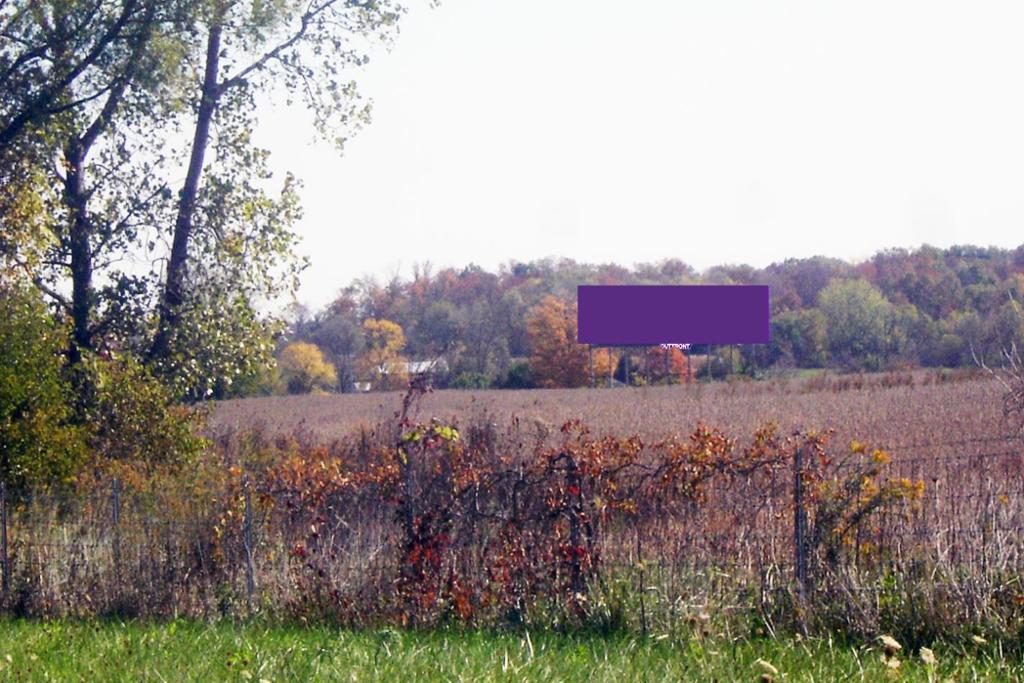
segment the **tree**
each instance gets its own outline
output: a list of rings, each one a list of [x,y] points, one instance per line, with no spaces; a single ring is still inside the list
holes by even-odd
[[[370,318],[363,322],[363,334],[365,342],[364,352],[357,362],[357,367],[361,378],[372,383],[374,387],[389,390],[400,389],[408,382],[408,374],[406,367],[406,359],[401,354],[406,344],[405,336],[400,325],[390,320]]]
[[[190,291],[176,339],[173,354],[151,369],[172,390],[174,399],[189,402],[224,399],[243,395],[248,388],[259,384],[272,364],[275,341],[282,333],[282,325],[278,320],[260,315],[251,298],[243,292],[232,292],[226,282],[218,286]]]
[[[276,321],[257,311],[256,302],[295,288],[303,261],[294,256],[295,237],[290,228],[299,217],[295,178],[287,175],[276,198],[263,189],[270,178],[265,151],[254,148],[249,139],[254,102],[233,95],[249,86],[239,80],[223,96],[225,118],[217,118],[216,157],[206,170],[207,183],[190,196],[191,230],[189,243],[176,264],[174,326],[153,326],[164,271],[160,245],[173,238],[172,223],[184,200],[170,192],[182,160],[165,152],[167,139],[194,115],[189,109],[190,79],[200,79],[195,66],[209,45],[195,29],[219,13],[231,16],[239,32],[223,45],[223,53],[242,58],[287,29],[288,18],[300,10],[289,6],[189,0],[80,3],[73,1],[27,13],[48,32],[50,23],[67,40],[89,43],[94,37],[76,32],[89,24],[74,23],[75,12],[126,10],[125,29],[105,44],[82,77],[68,83],[57,100],[62,110],[42,118],[16,138],[18,160],[29,167],[17,170],[18,203],[0,195],[0,220],[5,225],[19,219],[27,197],[47,201],[45,227],[50,237],[42,268],[31,269],[35,283],[72,322],[68,357],[73,366],[91,351],[130,351],[145,356],[156,346],[162,352],[150,355],[151,366],[173,387],[176,399],[193,400],[228,397],[260,371],[256,367],[269,361]],[[50,55],[44,40],[41,60],[53,62],[53,68],[24,74],[41,82],[26,89],[46,90],[65,53]],[[148,270],[123,271],[116,264],[142,257],[154,265]],[[29,142],[43,149],[32,156]],[[61,165],[51,163],[54,155],[61,156]],[[32,182],[47,192],[34,192]]]
[[[423,308],[410,339],[410,345],[417,349],[420,355],[434,357],[442,355],[452,348],[458,341],[463,330],[459,324],[457,309],[450,301],[434,301]]]
[[[115,461],[149,475],[161,470],[175,470],[193,463],[209,444],[199,435],[205,415],[203,410],[177,404],[172,390],[131,355],[113,355],[109,358],[85,357],[81,370],[90,373],[90,386],[95,388],[95,397],[86,407],[90,451],[101,461]]]
[[[892,305],[876,287],[863,280],[850,280],[834,279],[818,294],[819,307],[828,322],[829,347],[833,358],[847,366],[876,370],[880,368],[886,345],[886,331],[887,321],[892,313]]]
[[[98,2],[94,0],[69,0],[62,2],[18,2],[0,5],[0,34],[3,40],[0,58],[0,154],[22,138],[39,134],[53,118],[81,108],[117,88],[125,71],[133,69],[133,45],[148,31],[159,8],[177,5],[143,0],[124,0],[113,2]]]
[[[511,365],[504,380],[500,385],[501,388],[512,389],[529,389],[535,387],[531,369],[529,363],[523,362],[516,362]]]
[[[304,262],[294,256],[295,237],[290,228],[299,217],[295,178],[284,177],[279,196],[270,192],[267,153],[251,144],[258,92],[280,84],[312,108],[318,131],[338,145],[368,121],[368,108],[341,70],[366,63],[369,42],[390,39],[401,9],[389,0],[370,2],[265,3],[258,0],[129,0],[26,3],[17,1],[0,7],[0,81],[5,87],[0,102],[0,248],[5,259],[11,255],[73,323],[68,352],[72,365],[96,349],[136,351],[186,399],[223,396],[247,381],[246,368],[267,358],[269,316],[255,315],[257,299],[268,300],[294,289]],[[46,217],[41,226],[51,237],[45,258],[27,258],[24,234],[40,227],[25,219],[26,208]],[[228,334],[238,335],[220,348],[260,349],[237,364],[220,352],[197,357],[196,337],[214,337],[223,342]],[[183,156],[166,153],[168,138],[191,126],[192,143]],[[156,265],[148,271],[120,271],[117,263],[142,258]],[[227,325],[219,322],[237,312],[242,318]],[[171,192],[183,174],[179,193]],[[194,371],[199,359],[204,377]]]
[[[781,285],[780,292],[793,297],[799,307],[808,308],[812,307],[817,303],[820,292],[835,278],[845,276],[849,270],[849,265],[842,260],[816,256],[805,259],[788,259],[782,263],[771,264],[766,270],[768,275],[778,278],[777,282]]]
[[[823,367],[828,359],[828,323],[824,314],[816,308],[807,310],[786,311],[773,316],[771,322],[771,337],[772,363],[792,364],[798,367]]]
[[[326,390],[335,387],[337,380],[335,367],[325,360],[321,351],[316,345],[305,342],[293,342],[285,347],[282,351],[278,362],[281,370],[282,377],[286,384],[288,392],[292,394],[300,394],[309,393],[316,389]]]
[[[2,54],[10,60],[3,75],[11,89],[0,100],[0,173],[3,182],[12,181],[22,197],[48,197],[42,228],[49,234],[49,248],[40,271],[33,271],[33,280],[72,321],[68,352],[73,365],[94,347],[94,338],[141,316],[123,315],[126,293],[139,289],[144,278],[119,272],[110,266],[123,259],[140,223],[154,216],[148,211],[163,189],[148,168],[150,163],[132,160],[160,158],[153,134],[169,107],[165,90],[172,71],[178,71],[181,46],[188,42],[187,16],[194,3],[179,1],[128,0],[106,3],[72,1],[60,3],[32,3],[29,9],[15,2],[4,37],[13,49]],[[0,223],[8,224],[21,220],[16,205],[0,201]],[[99,314],[111,298],[122,304],[109,306],[105,320]],[[106,270],[104,283],[97,287],[95,273]],[[68,296],[62,294],[66,280],[70,285]]]
[[[586,385],[589,379],[588,348],[577,342],[577,318],[573,307],[553,296],[547,296],[527,313],[526,325],[532,347],[531,364],[532,374],[539,387],[578,387]]]
[[[296,338],[310,341],[320,347],[328,359],[337,368],[339,389],[343,392],[350,391],[356,379],[356,360],[364,349],[364,342],[362,326],[350,313],[334,312],[329,311],[313,320],[309,325],[293,329]]]
[[[689,360],[681,350],[675,347],[663,348],[659,346],[650,347],[645,356],[645,373],[647,380],[652,383],[680,384],[688,382],[692,375],[689,366]]]
[[[339,81],[342,67],[366,63],[366,55],[352,44],[354,38],[384,37],[397,21],[400,10],[388,0],[365,2],[331,0],[309,3],[266,3],[256,0],[214,3],[202,18],[206,36],[202,70],[195,73],[196,110],[187,172],[178,196],[171,246],[159,304],[159,321],[149,356],[155,360],[169,356],[187,294],[190,257],[197,216],[202,216],[201,180],[213,122],[222,130],[217,139],[230,141],[217,155],[235,174],[246,168],[245,157],[254,153],[249,142],[254,117],[256,93],[274,82],[285,85],[291,97],[299,94],[314,113],[317,130],[340,146],[348,135],[368,120],[369,109],[360,103],[354,83]],[[230,176],[219,186],[229,191],[239,186]]]

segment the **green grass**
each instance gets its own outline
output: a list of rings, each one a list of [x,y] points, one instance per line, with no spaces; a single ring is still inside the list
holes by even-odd
[[[876,645],[849,646],[818,639],[677,641],[629,636],[576,636],[547,633],[519,633],[371,631],[355,632],[324,628],[298,628],[224,624],[212,625],[181,621],[165,624],[0,620],[0,680],[39,681],[305,681],[309,680],[580,681],[757,681],[763,671],[754,663],[760,657],[779,669],[781,681],[887,680],[897,678],[885,668]],[[996,644],[934,646],[938,663],[930,668],[910,653],[901,659],[899,681],[1020,680],[1024,675],[1024,663],[1002,656]]]

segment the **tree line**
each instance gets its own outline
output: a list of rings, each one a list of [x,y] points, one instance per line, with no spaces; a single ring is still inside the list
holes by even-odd
[[[295,309],[281,351],[300,343],[304,354],[327,366],[316,381],[295,381],[310,374],[293,357],[283,356],[279,375],[264,382],[263,391],[326,389],[347,391],[370,383],[376,388],[395,388],[409,360],[445,359],[434,379],[442,386],[469,388],[517,388],[606,384],[611,380],[630,384],[676,382],[737,373],[756,376],[772,368],[831,368],[848,371],[874,371],[923,367],[959,367],[985,360],[996,362],[1003,349],[1024,346],[1024,321],[1018,305],[1024,296],[1024,246],[1012,249],[959,246],[941,249],[926,245],[916,249],[887,249],[858,264],[826,257],[790,259],[758,269],[747,265],[721,265],[700,273],[678,258],[633,266],[584,264],[566,258],[506,263],[493,273],[474,265],[432,271],[429,265],[417,265],[410,279],[395,277],[385,283],[365,276],[344,287],[334,301],[319,312]],[[576,343],[575,287],[581,284],[754,284],[770,286],[772,343],[765,345],[711,348],[696,344],[686,356],[658,348],[591,349]]]

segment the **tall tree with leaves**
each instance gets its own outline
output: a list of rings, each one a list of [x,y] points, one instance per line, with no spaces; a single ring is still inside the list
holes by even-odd
[[[106,97],[124,81],[124,74],[134,69],[135,50],[140,38],[144,40],[160,6],[182,6],[151,0],[44,0],[3,2],[0,8],[0,153],[9,149],[23,136],[31,137],[45,134],[52,119]]]
[[[134,162],[151,151],[127,141],[150,138],[167,111],[173,70],[188,41],[187,18],[196,4],[193,0],[98,2],[13,2],[0,8],[6,22],[0,53],[0,78],[7,87],[0,100],[0,174],[6,192],[0,193],[0,223],[5,227],[24,224],[26,209],[36,205],[38,224],[28,222],[49,248],[46,256],[32,261],[15,252],[14,259],[74,324],[69,347],[71,362],[79,362],[83,350],[93,349],[95,337],[125,312],[121,309],[102,322],[99,313],[110,296],[117,298],[137,286],[117,272],[106,272],[102,288],[96,288],[95,275],[125,257],[125,249],[144,217],[142,209],[156,194],[148,164]]]
[[[227,134],[217,138],[218,159],[240,160],[250,153],[250,133],[254,123],[256,94],[276,82],[285,84],[290,98],[298,94],[311,107],[319,132],[342,145],[346,136],[368,119],[368,108],[360,102],[353,83],[340,80],[342,67],[366,63],[365,40],[377,37],[386,39],[402,10],[387,0],[319,0],[266,3],[261,1],[213,0],[202,18],[206,38],[202,72],[196,84],[196,108],[187,173],[179,193],[170,251],[159,306],[159,323],[148,357],[161,362],[172,356],[174,338],[180,326],[189,288],[189,274],[198,222],[203,216],[203,171],[214,122]],[[237,178],[219,182],[219,189],[229,191],[239,186],[251,189],[244,180]],[[211,178],[205,186],[218,188],[218,182]]]

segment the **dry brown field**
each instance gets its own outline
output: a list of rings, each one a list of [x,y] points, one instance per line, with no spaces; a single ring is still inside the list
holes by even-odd
[[[834,429],[836,443],[847,443],[853,439],[893,449],[921,444],[949,444],[998,437],[1008,430],[1002,417],[1001,385],[985,377],[961,377],[922,371],[915,373],[837,376],[799,380],[741,381],[690,385],[629,388],[506,390],[439,390],[425,397],[420,404],[420,419],[436,418],[461,424],[483,418],[503,426],[514,418],[556,428],[568,419],[581,419],[595,434],[638,435],[647,439],[690,432],[700,421],[740,440],[765,422],[774,421],[784,433],[799,429]],[[221,402],[213,406],[209,425],[214,432],[259,426],[272,433],[301,431],[318,441],[329,442],[363,426],[391,419],[401,403],[401,392],[386,393],[323,395],[255,398]]]

